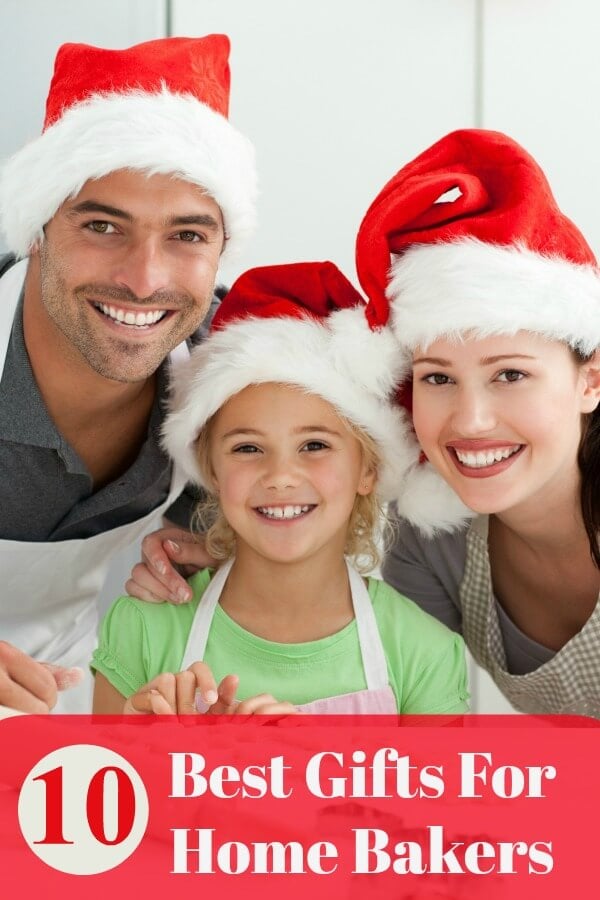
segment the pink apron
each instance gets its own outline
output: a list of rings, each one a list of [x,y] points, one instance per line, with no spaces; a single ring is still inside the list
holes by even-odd
[[[398,710],[394,694],[389,684],[386,659],[371,601],[362,577],[348,563],[348,573],[366,684],[368,688],[355,692],[316,700],[297,707],[302,713],[337,715],[342,714],[397,714]],[[204,594],[195,614],[180,669],[185,669],[195,662],[203,659],[213,617],[226,581],[234,561],[229,559],[215,574]]]

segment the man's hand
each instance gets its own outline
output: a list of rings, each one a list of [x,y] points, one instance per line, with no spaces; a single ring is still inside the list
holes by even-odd
[[[5,641],[0,641],[0,704],[26,713],[37,714],[47,714],[56,704],[58,691],[67,689],[78,684],[85,675],[81,668],[69,668],[36,661]]]
[[[214,564],[215,560],[206,553],[202,536],[193,535],[190,531],[172,526],[164,528],[147,535],[142,542],[142,562],[135,565],[125,586],[128,595],[145,601],[181,603],[191,601],[192,591],[185,578],[200,569]]]

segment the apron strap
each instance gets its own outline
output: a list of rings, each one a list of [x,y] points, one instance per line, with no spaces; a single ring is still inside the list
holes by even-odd
[[[347,562],[348,572],[362,658],[363,667],[368,690],[377,690],[385,687],[389,684],[389,680],[386,659],[370,596],[361,575]]]
[[[0,279],[0,377],[3,371],[14,318],[23,286],[28,264],[28,259],[23,259],[11,267]]]
[[[213,617],[226,581],[233,565],[233,557],[217,570],[205,591],[197,608],[191,627],[181,665],[181,669],[187,669],[192,663],[204,659],[207,641]]]

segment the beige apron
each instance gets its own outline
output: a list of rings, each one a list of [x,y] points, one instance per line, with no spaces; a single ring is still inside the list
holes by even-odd
[[[111,558],[122,549],[160,525],[160,518],[181,492],[185,484],[185,477],[176,470],[172,477],[169,495],[163,503],[141,519],[89,538],[52,542],[32,542],[0,540],[0,638],[6,640],[36,659],[66,666],[81,666],[86,674],[82,684],[61,693],[55,711],[63,713],[90,712],[93,681],[89,668],[92,652],[95,647],[98,616],[96,601],[105,579]],[[11,268],[0,280],[0,374],[3,370],[14,316],[27,268],[27,260],[23,260]],[[171,355],[171,363],[176,365],[188,355],[187,345],[181,344]]]
[[[397,714],[398,710],[394,693],[389,683],[386,658],[369,594],[362,578],[352,567],[348,565],[351,592],[367,688],[356,692],[320,699],[297,707],[301,712],[319,714]],[[226,581],[234,561],[229,559],[215,574],[204,593],[195,614],[181,665],[183,671],[195,662],[203,660],[213,617]]]
[[[533,671],[522,675],[513,675],[506,671],[506,659],[493,591],[488,550],[488,516],[479,516],[472,521],[467,536],[467,553],[465,569],[460,591],[465,641],[477,662],[488,671],[502,692],[518,711],[530,713],[565,713],[585,715],[600,718],[600,598],[591,616],[580,631],[548,661]]]

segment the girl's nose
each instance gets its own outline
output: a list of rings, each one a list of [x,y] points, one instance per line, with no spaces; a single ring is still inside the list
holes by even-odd
[[[273,457],[267,463],[262,479],[264,486],[268,489],[275,491],[281,491],[292,488],[297,486],[301,480],[301,476],[297,464],[286,456],[278,456],[277,458]]]

